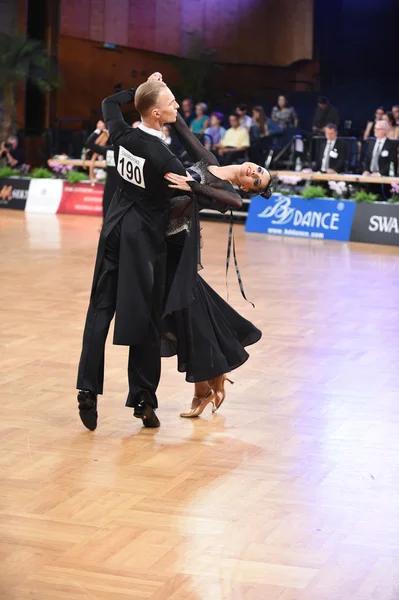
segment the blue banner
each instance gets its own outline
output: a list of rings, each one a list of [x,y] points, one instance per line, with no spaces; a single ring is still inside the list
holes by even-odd
[[[348,200],[320,199],[307,200],[301,197],[289,197],[279,194],[275,194],[268,200],[260,196],[253,198],[250,204],[246,225],[246,231],[276,235],[321,239],[349,241],[356,202]]]

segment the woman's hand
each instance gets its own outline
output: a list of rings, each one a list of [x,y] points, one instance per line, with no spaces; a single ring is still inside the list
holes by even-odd
[[[183,191],[191,191],[191,189],[187,182],[189,181],[193,181],[193,179],[187,171],[187,176],[184,176],[173,173],[168,173],[164,176],[170,183],[168,187],[182,190]]]
[[[163,80],[162,75],[161,73],[157,72],[156,72],[149,76],[147,81],[161,81]]]

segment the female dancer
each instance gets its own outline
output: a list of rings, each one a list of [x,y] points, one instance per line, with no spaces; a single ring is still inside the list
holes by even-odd
[[[196,272],[193,299],[186,309],[168,311],[168,304],[182,292],[181,283],[186,283],[185,274],[190,270],[186,268],[184,255],[189,251],[192,258],[197,249],[194,245],[195,231],[196,207],[191,205],[192,199],[185,197],[176,198],[167,233],[168,263],[167,272],[167,303],[163,325],[162,356],[178,356],[178,371],[186,373],[186,380],[195,383],[195,392],[190,411],[181,413],[181,417],[198,417],[209,403],[213,404],[213,412],[219,408],[225,397],[224,383],[227,379],[225,374],[242,365],[250,357],[244,347],[257,342],[261,336],[261,332],[226,303]],[[196,161],[185,177],[171,173],[166,176],[171,187],[196,194],[199,210],[206,206],[223,212],[227,211],[227,205],[241,206],[242,200],[232,184],[238,185],[242,190],[270,196],[270,175],[268,171],[253,163],[220,167],[215,156],[203,147],[197,138],[190,130],[179,114],[173,128],[192,160]],[[192,207],[191,224],[187,211],[188,206]],[[191,241],[191,250],[185,249]],[[180,271],[180,277],[175,276]]]

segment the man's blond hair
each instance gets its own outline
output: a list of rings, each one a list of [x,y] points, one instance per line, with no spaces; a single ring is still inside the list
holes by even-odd
[[[160,92],[167,87],[165,83],[161,81],[149,81],[140,85],[137,89],[135,96],[135,106],[137,110],[141,116],[146,116],[151,109],[156,106]]]

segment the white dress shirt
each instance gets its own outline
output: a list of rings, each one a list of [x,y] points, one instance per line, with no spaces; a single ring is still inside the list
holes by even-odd
[[[146,133],[160,138],[161,140],[165,141],[165,136],[161,130],[157,130],[146,126],[142,123],[137,127]]]
[[[322,162],[321,169],[322,172],[326,172],[328,170],[329,166],[330,157],[330,153],[334,148],[335,144],[335,140],[329,141],[327,140]]]
[[[372,158],[370,167],[371,173],[375,173],[379,172],[379,158],[381,153],[387,137],[386,137],[382,139],[377,139],[374,146]]]

